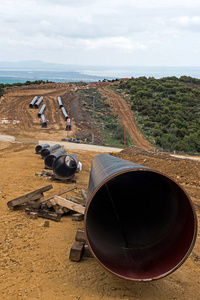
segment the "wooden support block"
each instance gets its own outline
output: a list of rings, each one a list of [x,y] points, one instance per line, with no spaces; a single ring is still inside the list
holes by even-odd
[[[77,213],[75,214],[73,214],[72,217],[72,221],[80,221],[84,220],[84,215]]]
[[[75,238],[76,241],[80,242],[84,242],[85,244],[86,240],[85,233],[84,234],[84,229],[78,228]]]
[[[85,189],[81,189],[81,194],[83,198],[85,201],[86,203],[87,199],[87,191]]]
[[[62,207],[68,208],[70,210],[75,211],[84,215],[85,211],[85,207],[79,204],[77,204],[73,202],[63,198],[59,196],[55,196],[54,198],[57,203]]]
[[[95,257],[91,254],[93,253],[91,252],[89,247],[87,243],[86,245],[85,243],[84,248],[83,256],[87,258],[93,258]]]
[[[51,189],[52,187],[53,189],[52,185],[49,185],[44,187],[29,193],[25,195],[19,197],[7,202],[7,204],[8,208],[23,204],[27,202],[32,201],[38,200],[41,196],[42,193]]]
[[[80,261],[82,256],[84,247],[84,243],[83,242],[79,242],[75,241],[71,248],[70,253],[69,259],[73,261],[77,261],[76,262]]]
[[[84,199],[76,196],[71,195],[67,195],[66,199],[70,201],[72,201],[78,204],[85,205],[86,203]]]
[[[44,223],[44,227],[49,227],[49,221],[45,221]]]
[[[32,209],[30,208],[25,208],[25,213],[30,214],[31,211],[32,213]]]
[[[40,199],[38,202],[41,203],[51,199],[55,196],[58,196],[68,192],[77,188],[76,184],[72,184],[72,185],[66,187],[58,191],[56,191]]]
[[[53,206],[50,200],[49,200],[47,202],[46,200],[46,205],[49,209],[50,208]]]
[[[36,209],[40,208],[41,204],[35,201],[31,201],[27,203],[26,206],[30,208],[35,208]]]
[[[61,214],[57,214],[57,213],[46,210],[43,210],[39,209],[38,212],[38,216],[44,218],[53,220],[58,222],[59,221],[60,221],[62,215]]]
[[[38,213],[36,212],[30,212],[29,216],[30,214],[30,219],[37,219],[38,217]]]
[[[64,212],[66,214],[70,212],[70,210],[64,207],[62,207],[62,209]]]

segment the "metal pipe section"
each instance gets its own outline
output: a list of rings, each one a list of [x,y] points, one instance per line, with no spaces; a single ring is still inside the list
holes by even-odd
[[[47,105],[43,104],[38,114],[38,117],[42,117],[41,116],[44,112],[46,108],[46,106]]]
[[[35,96],[29,105],[30,108],[33,108],[34,105],[38,98],[39,97]]]
[[[44,115],[42,113],[41,117],[42,127],[44,128],[45,127],[46,128],[47,127],[47,123]]]
[[[148,281],[161,278],[171,273],[181,266],[191,252],[195,243],[197,231],[197,218],[193,207],[190,198],[181,186],[167,176],[155,170],[118,158],[105,154],[101,154],[96,156],[92,162],[88,190],[88,196],[84,222],[86,238],[93,255],[102,266],[112,273],[123,278],[135,281]]]
[[[66,130],[69,131],[71,130],[71,119],[69,117],[67,120],[66,126]]]
[[[60,149],[57,150],[59,151],[54,152],[46,157],[44,161],[45,165],[45,167],[49,169],[53,169],[53,164],[56,158],[64,154],[66,154],[66,150],[64,148],[60,148]]]
[[[68,117],[68,115],[64,107],[61,107],[62,112],[65,118],[65,121],[67,121]]]
[[[41,154],[42,149],[49,147],[51,146],[48,144],[42,144],[37,146],[36,145],[35,150],[36,154]]]
[[[79,159],[77,155],[75,154],[66,154],[68,155],[63,155],[55,159],[54,163],[53,164],[53,171],[57,178],[63,180],[69,179],[73,177],[75,174],[76,173],[79,161]]]
[[[42,102],[44,97],[42,95],[37,102],[36,102],[34,106],[36,107],[34,108],[38,108]]]
[[[50,147],[48,147],[42,150],[41,153],[42,158],[44,158],[51,154],[53,152],[62,147],[60,146],[62,145],[56,144]]]
[[[61,109],[63,107],[63,103],[62,102],[61,97],[59,97],[57,98],[59,106]]]

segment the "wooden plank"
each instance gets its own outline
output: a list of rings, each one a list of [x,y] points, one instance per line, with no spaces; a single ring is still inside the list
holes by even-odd
[[[86,203],[87,199],[87,191],[85,189],[81,189],[81,194],[83,198],[85,201]]]
[[[73,261],[77,261],[76,262],[80,261],[82,256],[84,247],[84,243],[75,241],[71,248],[70,253],[69,259]]]
[[[80,221],[84,220],[84,215],[83,215],[79,213],[76,213],[72,215],[72,221]]]
[[[54,198],[57,203],[62,207],[68,208],[69,209],[73,211],[75,211],[84,215],[85,211],[85,207],[79,204],[77,204],[73,202],[63,198],[59,196],[55,196]]]
[[[30,212],[30,219],[37,219],[38,217],[38,213],[36,212]]]
[[[57,213],[45,210],[43,210],[39,209],[38,212],[38,216],[43,218],[50,219],[56,221],[60,221],[62,215],[61,214],[57,214]]]
[[[45,196],[38,200],[38,203],[41,203],[51,199],[55,196],[58,196],[68,192],[77,188],[76,184],[72,184],[72,185],[66,187],[60,190],[54,192],[50,194]]]
[[[36,200],[40,197],[42,193],[49,190],[53,188],[52,184],[44,187],[29,193],[19,197],[7,202],[7,205],[9,208],[12,207],[23,204],[24,203],[31,201]]]
[[[70,201],[72,201],[78,204],[85,205],[86,201],[82,198],[75,196],[71,195],[67,195],[66,199]]]

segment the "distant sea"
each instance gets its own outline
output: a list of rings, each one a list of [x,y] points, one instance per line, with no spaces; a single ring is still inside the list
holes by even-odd
[[[73,71],[68,71],[34,70],[0,70],[0,83],[10,83],[10,84],[14,83],[19,82],[23,83],[27,81],[31,81],[40,80],[58,82],[76,82],[80,81],[89,82],[94,82],[105,79],[112,80],[112,79],[129,78],[133,77],[136,78],[143,76],[149,77],[153,77],[157,79],[169,76],[174,76],[179,77],[184,76],[189,76],[200,79],[200,67],[84,67],[82,66]]]

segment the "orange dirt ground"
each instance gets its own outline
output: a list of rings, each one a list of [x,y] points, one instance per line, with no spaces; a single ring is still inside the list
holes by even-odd
[[[33,220],[23,211],[10,211],[7,206],[8,201],[49,184],[53,184],[53,189],[45,193],[45,195],[65,187],[66,183],[35,176],[35,173],[43,171],[44,162],[35,152],[35,147],[39,139],[54,140],[58,142],[67,135],[64,123],[58,114],[49,114],[48,120],[55,120],[45,129],[41,129],[41,125],[36,116],[36,111],[28,109],[28,105],[35,95],[46,95],[49,100],[52,110],[57,110],[55,98],[73,89],[66,84],[49,88],[43,87],[28,89],[16,89],[5,95],[0,104],[0,122],[4,117],[13,122],[0,124],[0,134],[8,134],[16,137],[16,143],[0,142],[0,165],[1,169],[0,176],[0,218],[1,222],[0,231],[0,299],[12,300],[19,299],[64,300],[64,299],[97,300],[146,299],[151,300],[162,299],[200,300],[200,234],[198,230],[196,243],[192,253],[186,261],[177,271],[163,279],[151,282],[132,282],[117,277],[104,270],[94,258],[85,259],[78,264],[69,260],[69,253],[74,240],[77,229],[83,227],[83,221],[77,222],[72,220],[70,215],[63,216],[60,222],[51,221],[48,228],[43,227],[44,219],[40,218]],[[162,172],[177,181],[186,191],[190,195],[197,213],[198,223],[200,216],[200,165],[196,162],[171,157],[167,155],[149,153],[133,147],[125,150],[115,155],[135,162]],[[76,153],[83,165],[83,171],[77,175],[77,190],[68,194],[79,196],[82,188],[87,189],[90,171],[91,161],[99,152],[77,150]],[[14,120],[21,121],[15,124]],[[74,131],[78,129],[74,125]]]

